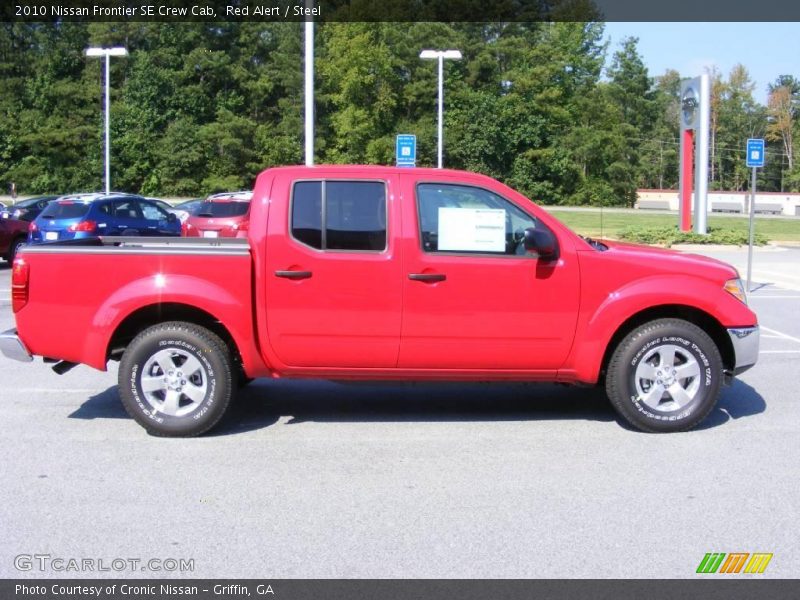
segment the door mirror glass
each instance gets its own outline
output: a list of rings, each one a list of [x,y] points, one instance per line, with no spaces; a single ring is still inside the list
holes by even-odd
[[[540,258],[544,258],[550,260],[554,260],[558,258],[558,247],[557,240],[554,234],[548,229],[542,227],[540,228],[527,228],[524,233],[524,246],[527,251],[537,253]]]

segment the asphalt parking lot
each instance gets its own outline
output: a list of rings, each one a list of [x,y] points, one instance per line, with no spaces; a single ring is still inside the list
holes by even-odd
[[[105,374],[81,366],[61,377],[40,362],[25,365],[0,358],[0,409],[4,418],[0,448],[4,461],[0,491],[0,577],[163,576],[164,572],[130,570],[106,573],[17,571],[13,559],[20,554],[46,554],[60,558],[194,559],[193,577],[412,578],[690,578],[707,552],[768,552],[774,555],[763,577],[795,577],[800,571],[797,524],[800,520],[797,447],[800,436],[800,318],[800,248],[757,250],[756,286],[749,298],[763,325],[760,363],[723,391],[718,407],[697,431],[661,436],[634,432],[620,425],[603,395],[595,390],[519,384],[343,384],[328,382],[260,381],[245,389],[226,423],[211,436],[186,440],[151,438],[125,414],[117,396],[115,365]],[[8,266],[0,262],[0,328],[12,328]],[[736,263],[742,250],[706,251]]]

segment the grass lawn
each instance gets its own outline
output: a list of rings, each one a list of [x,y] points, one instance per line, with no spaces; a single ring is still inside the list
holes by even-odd
[[[660,227],[677,225],[677,215],[654,214],[626,211],[603,210],[601,232],[601,214],[599,209],[591,211],[568,211],[555,209],[547,211],[579,234],[594,237],[604,237],[616,238],[618,232],[626,226],[649,227]],[[760,218],[756,217],[755,230],[763,234],[771,241],[800,241],[800,218]],[[749,226],[748,217],[733,217],[709,216],[708,227],[747,231]]]

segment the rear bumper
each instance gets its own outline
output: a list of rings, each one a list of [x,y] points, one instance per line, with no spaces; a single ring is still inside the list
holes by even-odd
[[[757,362],[759,350],[760,336],[759,326],[754,327],[736,328],[731,328],[727,330],[731,340],[734,351],[735,361],[733,372],[734,375],[738,375],[751,367]]]
[[[0,334],[0,352],[8,358],[24,362],[31,362],[33,357],[18,336],[16,329],[10,329]]]

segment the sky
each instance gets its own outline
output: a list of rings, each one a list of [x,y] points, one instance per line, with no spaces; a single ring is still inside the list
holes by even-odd
[[[790,74],[800,78],[800,22],[774,23],[684,23],[650,22],[643,23],[607,22],[605,30],[606,40],[610,41],[606,66],[610,66],[611,58],[624,38],[634,36],[639,38],[638,49],[651,77],[663,74],[666,69],[674,68],[684,77],[695,77],[702,74],[705,66],[715,65],[726,79],[733,66],[739,63],[744,64],[755,84],[754,99],[762,104],[766,104],[767,85],[783,74]]]

